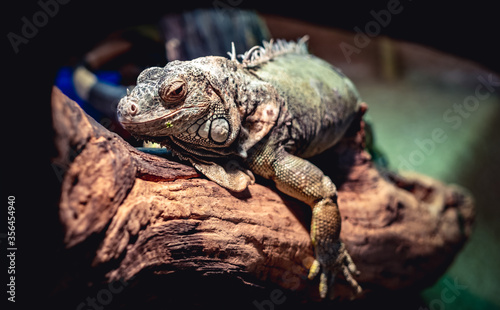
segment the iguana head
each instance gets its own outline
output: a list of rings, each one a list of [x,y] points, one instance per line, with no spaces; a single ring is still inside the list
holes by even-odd
[[[183,159],[188,160],[205,175],[222,186],[235,191],[241,191],[255,181],[252,173],[227,156],[247,154],[241,151],[241,142],[237,139],[240,132],[242,116],[235,102],[236,92],[236,78],[233,73],[237,71],[237,64],[223,57],[203,57],[190,61],[172,61],[163,68],[155,67],[144,70],[137,79],[137,86],[126,96],[121,99],[118,105],[118,118],[123,127],[138,138],[157,142],[167,147]]]
[[[190,61],[174,61],[169,63],[164,67],[154,67],[146,69],[138,76],[137,85],[129,94],[121,99],[118,105],[118,114],[119,120],[126,130],[139,138],[161,142],[167,138],[174,139],[185,143],[202,146],[206,148],[221,148],[229,146],[237,137],[241,121],[233,97],[229,96],[225,84],[220,81],[225,75],[220,65],[228,63],[226,59],[219,57],[205,57]]]

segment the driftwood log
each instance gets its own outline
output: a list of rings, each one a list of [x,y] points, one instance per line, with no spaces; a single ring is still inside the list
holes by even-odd
[[[76,104],[54,87],[52,98],[54,141],[58,154],[51,162],[61,170],[62,185],[59,206],[60,223],[64,233],[65,251],[76,251],[72,258],[80,270],[69,270],[58,293],[63,296],[80,282],[98,288],[84,293],[74,302],[75,308],[87,309],[89,301],[83,297],[96,296],[97,303],[118,305],[172,302],[184,306],[223,302],[244,302],[255,309],[272,309],[276,306],[293,300],[303,302],[318,301],[318,279],[311,281],[306,278],[313,254],[308,232],[311,213],[307,206],[278,192],[270,182],[261,179],[242,193],[232,193],[205,178],[188,165],[138,151],[116,134],[106,129],[82,111]],[[346,137],[330,152],[314,160],[338,186],[339,205],[343,220],[341,236],[361,273],[357,278],[364,290],[364,298],[374,292],[389,292],[415,290],[433,283],[447,268],[470,234],[474,211],[472,197],[457,186],[447,185],[425,176],[407,173],[403,175],[377,170],[363,146],[364,133],[361,115],[353,124]],[[342,299],[352,294],[340,275],[335,287],[336,295]],[[127,287],[124,294],[119,288]]]

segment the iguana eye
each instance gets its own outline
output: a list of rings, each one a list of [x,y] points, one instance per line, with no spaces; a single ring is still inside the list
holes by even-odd
[[[167,103],[176,103],[182,100],[185,96],[187,92],[187,89],[185,81],[181,79],[175,80],[168,83],[164,83],[160,86],[159,91],[159,97]]]

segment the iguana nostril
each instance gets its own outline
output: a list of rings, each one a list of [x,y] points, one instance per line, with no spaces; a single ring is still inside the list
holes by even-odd
[[[138,110],[139,110],[137,104],[130,102],[128,105],[128,110],[129,114],[133,116],[137,114]]]

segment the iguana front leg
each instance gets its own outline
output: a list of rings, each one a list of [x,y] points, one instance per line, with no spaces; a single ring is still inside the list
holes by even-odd
[[[320,285],[319,289],[321,297],[325,298],[330,290],[332,291],[335,276],[340,270],[358,295],[362,290],[352,275],[358,273],[354,264],[344,245],[339,238],[341,226],[341,219],[337,204],[336,188],[332,181],[317,167],[305,159],[289,154],[280,146],[276,151],[268,145],[260,144],[255,147],[249,158],[249,165],[253,172],[274,181],[279,190],[310,205],[312,209],[311,238],[314,246],[316,258],[310,270],[309,279],[314,278],[321,270]]]

